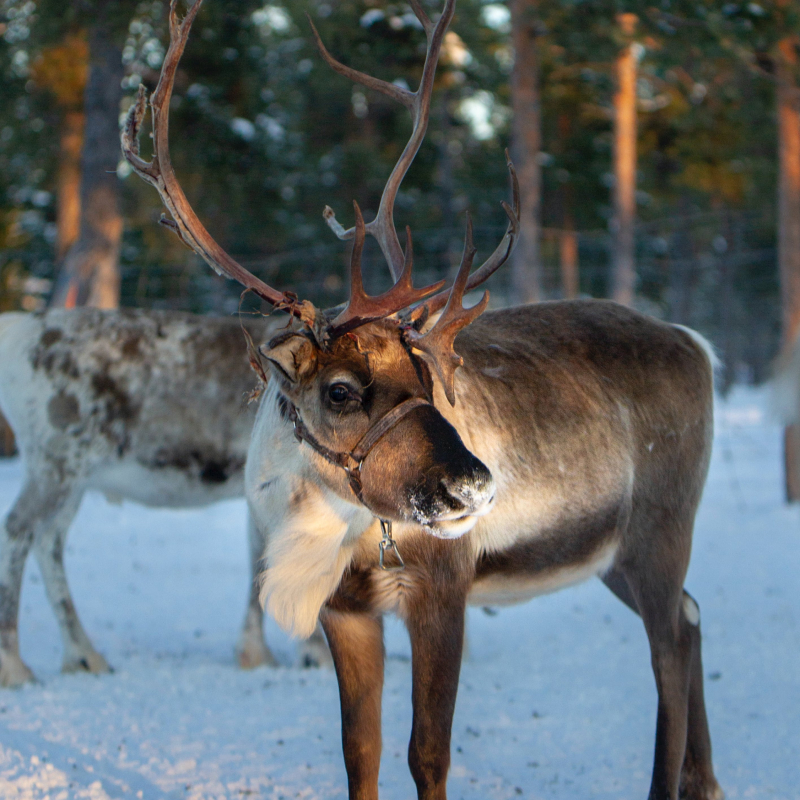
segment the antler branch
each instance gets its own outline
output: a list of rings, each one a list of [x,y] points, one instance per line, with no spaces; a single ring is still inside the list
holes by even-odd
[[[324,60],[337,72],[363,85],[381,92],[393,98],[410,110],[412,118],[412,135],[391,174],[383,191],[378,212],[374,220],[366,225],[366,231],[376,238],[387,261],[393,278],[398,280],[403,270],[404,258],[393,219],[394,204],[399,187],[423,140],[427,129],[434,78],[439,56],[446,31],[454,14],[456,0],[447,0],[443,11],[435,26],[431,21],[417,0],[411,0],[412,9],[425,30],[427,39],[427,52],[420,85],[415,93],[347,67],[334,59],[325,48],[315,27],[311,24],[316,43]],[[351,239],[355,234],[356,228],[345,229],[336,219],[333,210],[326,206],[322,216],[339,239]]]
[[[451,405],[455,405],[455,370],[463,364],[463,358],[454,351],[454,342],[458,333],[477,318],[486,309],[489,299],[489,291],[485,292],[481,300],[469,309],[463,308],[463,296],[468,284],[469,275],[476,252],[473,242],[472,225],[471,218],[468,213],[464,250],[459,270],[442,314],[433,327],[424,335],[412,329],[406,332],[407,341],[416,349],[422,352],[437,374],[442,384],[447,398]]]
[[[376,297],[368,296],[364,290],[361,266],[361,259],[366,233],[366,227],[358,204],[354,202],[355,217],[356,221],[354,242],[351,260],[351,278],[350,299],[347,306],[332,322],[329,331],[330,337],[335,338],[367,322],[382,319],[417,303],[444,286],[444,280],[427,287],[418,289],[413,288],[412,274],[413,266],[413,245],[410,228],[406,229],[407,243],[402,274],[391,289]]]
[[[470,291],[486,281],[508,258],[513,250],[519,235],[520,192],[516,172],[507,149],[505,155],[508,168],[511,187],[512,203],[511,207],[507,202],[503,201],[502,205],[509,219],[509,223],[503,238],[492,254],[468,279],[465,286],[465,291]],[[424,313],[433,314],[446,305],[450,297],[449,291],[444,291],[430,298],[410,316],[413,321],[417,319]]]
[[[161,222],[174,231],[184,243],[198,254],[219,274],[235,280],[277,308],[287,311],[309,326],[316,335],[321,333],[324,322],[323,317],[309,301],[299,301],[294,295],[276,290],[254,276],[224,251],[208,232],[194,212],[176,178],[169,154],[169,107],[177,68],[186,45],[192,24],[202,4],[202,0],[196,0],[189,8],[183,20],[179,20],[177,12],[178,0],[171,0],[169,14],[170,45],[165,57],[157,87],[150,100],[153,120],[153,156],[151,161],[144,161],[139,155],[139,135],[147,104],[145,86],[140,86],[136,102],[129,113],[121,134],[122,152],[127,161],[139,176],[155,187],[172,217],[170,221],[163,216]]]

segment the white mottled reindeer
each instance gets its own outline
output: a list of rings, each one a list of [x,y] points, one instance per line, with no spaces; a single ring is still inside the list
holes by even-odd
[[[18,617],[20,590],[26,558],[32,546],[40,567],[47,595],[57,617],[63,642],[65,671],[106,672],[109,666],[92,645],[78,617],[64,570],[63,558],[66,535],[87,488],[154,507],[193,507],[244,496],[244,467],[254,416],[245,399],[256,383],[237,318],[211,318],[171,312],[72,310],[52,310],[39,314],[6,313],[0,316],[0,405],[16,435],[24,467],[23,487],[0,529],[0,687],[14,687],[34,678],[18,652]],[[265,643],[257,587],[251,582],[247,615],[237,649],[240,665],[247,668],[275,662]],[[253,578],[265,546],[256,527],[249,525]],[[327,657],[324,642],[314,638],[303,655],[308,664]],[[257,340],[269,335],[275,323],[249,319],[246,327]]]

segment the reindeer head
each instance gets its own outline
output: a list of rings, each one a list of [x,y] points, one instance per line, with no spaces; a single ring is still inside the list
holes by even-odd
[[[366,225],[356,204],[354,228],[345,231],[327,206],[323,216],[340,239],[354,238],[350,298],[343,311],[325,313],[290,294],[277,291],[250,274],[219,247],[194,214],[171,169],[168,147],[168,112],[175,72],[202,0],[196,0],[182,22],[177,19],[177,0],[170,0],[171,42],[152,101],[154,156],[148,163],[138,155],[138,134],[147,104],[143,86],[122,134],[123,153],[136,172],[156,187],[174,220],[162,220],[218,272],[235,279],[278,308],[286,310],[304,324],[303,330],[283,332],[261,350],[278,382],[284,412],[294,422],[296,435],[322,458],[343,469],[330,479],[334,488],[383,519],[414,520],[440,536],[458,536],[471,528],[477,516],[489,510],[495,489],[488,469],[465,447],[455,429],[433,405],[433,376],[439,381],[450,404],[455,404],[455,372],[463,362],[453,349],[456,334],[483,312],[488,302],[488,291],[476,306],[463,309],[463,293],[483,282],[508,258],[518,232],[519,192],[512,164],[508,160],[514,207],[503,204],[510,221],[506,234],[490,258],[470,276],[475,253],[469,217],[464,255],[452,290],[439,292],[444,282],[417,290],[412,283],[413,251],[410,230],[404,255],[393,222],[393,204],[400,184],[423,139],[427,126],[434,74],[444,35],[454,12],[455,0],[447,0],[439,21],[434,25],[416,0],[410,2],[428,37],[428,51],[420,85],[416,93],[347,68],[329,55],[312,26],[321,54],[336,71],[397,100],[410,109],[413,122],[412,136],[386,184],[376,219]],[[366,232],[377,238],[396,283],[389,291],[375,298],[364,293],[360,264]],[[421,332],[426,321],[443,308],[442,314],[429,330]]]

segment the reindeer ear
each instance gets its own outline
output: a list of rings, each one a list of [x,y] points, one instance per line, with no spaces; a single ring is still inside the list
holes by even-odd
[[[279,378],[292,384],[296,384],[304,377],[312,372],[316,364],[316,353],[314,345],[307,337],[300,333],[288,332],[275,337],[266,345],[262,345],[259,349],[260,354],[268,360],[274,374]]]

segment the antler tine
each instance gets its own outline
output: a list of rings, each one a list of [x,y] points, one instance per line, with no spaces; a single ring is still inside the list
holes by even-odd
[[[405,334],[411,345],[423,353],[435,371],[441,382],[447,398],[451,405],[455,405],[455,370],[463,364],[463,358],[454,351],[454,342],[458,333],[477,318],[486,309],[489,299],[489,292],[485,291],[481,300],[474,306],[467,309],[463,308],[463,295],[468,286],[468,278],[476,252],[473,242],[472,225],[471,218],[468,213],[464,250],[458,273],[449,294],[444,311],[431,330],[423,335],[412,329]]]
[[[387,317],[420,301],[443,286],[444,280],[425,288],[415,289],[412,282],[413,256],[413,246],[410,229],[407,227],[407,243],[404,268],[400,277],[391,289],[381,295],[374,297],[367,295],[364,289],[361,268],[361,260],[366,233],[366,227],[358,204],[354,202],[355,224],[354,244],[351,259],[351,286],[350,299],[347,306],[331,323],[328,333],[331,338],[336,338],[366,323]]]
[[[410,0],[413,12],[423,27],[426,33],[429,37],[434,26],[427,14],[422,7],[418,0]]]
[[[317,45],[323,58],[338,72],[362,84],[395,98],[412,111],[412,135],[391,174],[384,189],[376,218],[366,225],[366,231],[376,238],[389,265],[392,277],[396,280],[400,277],[404,262],[403,253],[393,221],[394,204],[398,190],[424,138],[427,128],[435,71],[445,34],[454,14],[456,0],[447,0],[441,16],[434,26],[417,0],[411,0],[412,9],[425,30],[428,44],[426,59],[420,84],[416,92],[411,92],[355,71],[334,60],[325,48],[312,24]],[[341,240],[354,237],[355,228],[345,229],[336,219],[333,210],[326,206],[323,215],[328,225]]]
[[[466,283],[465,291],[470,291],[484,282],[506,262],[514,248],[519,235],[520,192],[516,172],[507,149],[505,153],[511,186],[512,202],[511,206],[503,200],[502,205],[509,219],[509,223],[503,238],[489,258],[471,275]],[[450,296],[449,292],[445,291],[430,298],[412,315],[412,319],[418,319],[422,313],[433,314],[443,307],[447,303]]]
[[[305,13],[312,30],[316,45],[322,57],[333,70],[347,78],[366,87],[383,93],[410,109],[412,108],[414,100],[414,94],[408,90],[396,85],[346,66],[334,58],[329,52],[325,46],[309,14]]]
[[[171,164],[168,133],[170,101],[176,72],[187,42],[192,24],[202,4],[202,0],[195,0],[182,20],[177,19],[178,0],[171,0],[169,12],[170,45],[164,60],[158,84],[150,100],[153,119],[153,158],[148,162],[140,158],[138,138],[147,103],[145,86],[140,86],[137,100],[129,113],[121,134],[121,144],[124,157],[139,176],[155,187],[173,219],[168,221],[163,215],[161,222],[175,232],[184,243],[198,254],[219,274],[235,280],[277,308],[284,309],[308,325],[319,339],[325,320],[309,301],[299,301],[293,295],[276,290],[254,276],[225,252],[211,236],[195,214],[178,182]]]

